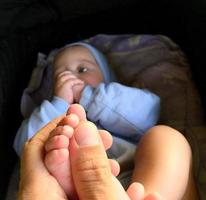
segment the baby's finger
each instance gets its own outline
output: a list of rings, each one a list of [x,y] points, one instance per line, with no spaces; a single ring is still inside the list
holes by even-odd
[[[65,73],[67,72],[60,74],[55,78],[55,85],[65,83],[65,81],[72,80],[70,81],[75,80],[76,80],[76,79],[80,81],[82,85],[84,82],[82,80],[78,79],[75,75],[71,73]]]
[[[55,86],[57,88],[59,88],[66,84],[70,86],[71,88],[75,85],[80,84],[84,84],[84,82],[79,79],[73,78],[75,79],[66,78],[68,79],[58,81]]]
[[[55,82],[64,82],[65,80],[72,79],[77,79],[77,77],[72,74],[65,74],[61,75],[61,73],[55,80]]]
[[[56,80],[57,79],[63,77],[61,76],[65,76],[72,75],[76,77],[71,71],[67,70],[65,71],[64,71],[60,73],[55,75]]]

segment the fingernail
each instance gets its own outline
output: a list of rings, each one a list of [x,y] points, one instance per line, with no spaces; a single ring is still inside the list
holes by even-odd
[[[83,146],[91,145],[95,145],[99,144],[99,138],[98,131],[95,125],[90,122],[86,121],[88,122],[83,122],[79,124],[77,128],[76,127],[74,136],[78,145]]]

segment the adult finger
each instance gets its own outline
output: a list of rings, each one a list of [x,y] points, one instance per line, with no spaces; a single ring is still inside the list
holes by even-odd
[[[42,158],[42,154],[44,149],[45,142],[46,142],[48,138],[50,133],[55,129],[58,124],[65,116],[66,115],[59,116],[61,117],[56,118],[50,122],[39,131],[28,141],[26,143],[23,150],[22,159],[22,165],[24,162],[27,163],[27,167],[32,169],[32,166],[35,166],[36,163],[38,163],[41,165]]]
[[[72,173],[75,185],[78,195],[81,200],[89,200],[87,199],[94,200],[99,199],[106,200],[104,199],[116,200],[117,198],[115,191],[114,193],[115,188],[109,162],[101,139],[95,125],[90,122],[83,121],[83,122],[79,124],[75,131],[73,138],[71,140],[70,149]]]
[[[20,176],[20,180],[18,196],[18,200],[29,199],[45,199],[45,195],[49,199],[53,199],[52,195],[56,195],[60,197],[57,199],[66,199],[66,195],[58,183],[49,173],[44,164],[44,145],[51,131],[58,125],[59,121],[61,121],[64,116],[55,119],[48,124],[44,127],[31,139],[25,144],[21,160]],[[52,185],[53,189],[53,194],[47,194]],[[39,185],[43,185],[45,187],[39,187]]]

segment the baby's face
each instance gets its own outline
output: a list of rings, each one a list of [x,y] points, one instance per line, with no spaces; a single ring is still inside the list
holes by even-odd
[[[74,46],[72,47],[66,48],[66,49],[59,53],[55,59],[54,64],[54,76],[56,77],[61,73],[68,70],[69,71],[73,73],[77,78],[85,82],[85,84],[90,85],[95,88],[99,83],[103,82],[103,75],[98,65],[97,64],[95,59],[91,53],[88,49],[82,46]]]

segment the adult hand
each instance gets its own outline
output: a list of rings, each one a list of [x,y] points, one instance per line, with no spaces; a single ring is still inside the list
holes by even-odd
[[[20,177],[20,186],[18,196],[18,200],[41,200],[46,199],[55,200],[59,199],[60,200],[65,200],[67,199],[66,195],[54,177],[50,175],[46,168],[44,164],[44,145],[47,140],[50,133],[65,116],[62,116],[52,121],[43,128],[30,140],[25,144],[21,160]]]
[[[108,199],[113,200],[136,200],[141,199],[137,193],[138,189],[137,185],[133,184],[130,187],[127,194],[119,182],[112,174],[118,175],[118,167],[116,163],[108,161],[105,151],[111,144],[111,137],[106,131],[97,131],[95,125],[88,121],[84,121],[79,124],[74,133],[74,137],[72,137],[70,147],[70,153],[72,154],[70,162],[72,170],[72,174],[79,199],[84,200],[103,200]],[[48,124],[43,128],[30,140],[26,143],[24,148],[21,162],[20,185],[18,200],[43,200],[47,199],[52,200],[69,200],[57,181],[47,170],[44,164],[45,148],[45,144],[50,134],[62,120],[66,116],[61,116]],[[72,108],[70,110],[72,113]]]
[[[43,128],[30,140],[26,143],[23,152],[21,162],[20,187],[18,197],[19,200],[31,200],[29,199],[36,200],[46,199],[55,200],[68,200],[65,193],[60,186],[56,180],[47,170],[44,164],[44,147],[49,135],[56,127],[62,120],[65,116],[61,116],[48,124]],[[103,181],[102,185],[104,186],[102,189],[106,189],[104,181],[106,179],[108,179],[111,174],[104,148],[102,148],[102,144],[100,139],[100,145],[95,145],[95,148],[102,150],[98,152],[103,155],[101,155],[96,158],[102,157],[102,163],[105,163],[106,174],[105,176],[105,172],[101,172],[103,178],[99,182]],[[107,149],[110,143],[111,137],[106,134],[102,131],[102,139],[104,142],[105,149],[106,147]],[[86,147],[86,152],[85,157],[90,163],[91,156],[94,152],[92,146],[90,151],[87,150],[90,149]],[[88,185],[88,188],[91,188],[93,183],[96,188],[96,183],[94,182],[90,184],[89,180],[86,182],[82,182],[76,187],[81,187],[85,189],[84,185]],[[75,139],[73,139],[73,150],[77,156],[81,156],[81,151],[78,151],[74,145]],[[77,169],[75,165],[79,163],[75,159],[71,164],[73,169]],[[82,191],[78,189],[79,193],[84,196],[85,193],[87,193],[87,190]],[[95,194],[93,199],[96,199],[96,194],[99,194],[99,190],[94,190]],[[114,174],[117,173],[116,166],[114,166]],[[101,166],[97,166],[97,170],[101,171]],[[75,179],[76,183],[77,183],[81,177]],[[104,193],[109,195],[109,192]],[[79,174],[78,170],[75,171]],[[110,183],[108,186],[112,184]],[[108,180],[105,181],[108,182]],[[108,189],[111,190],[111,188]]]

